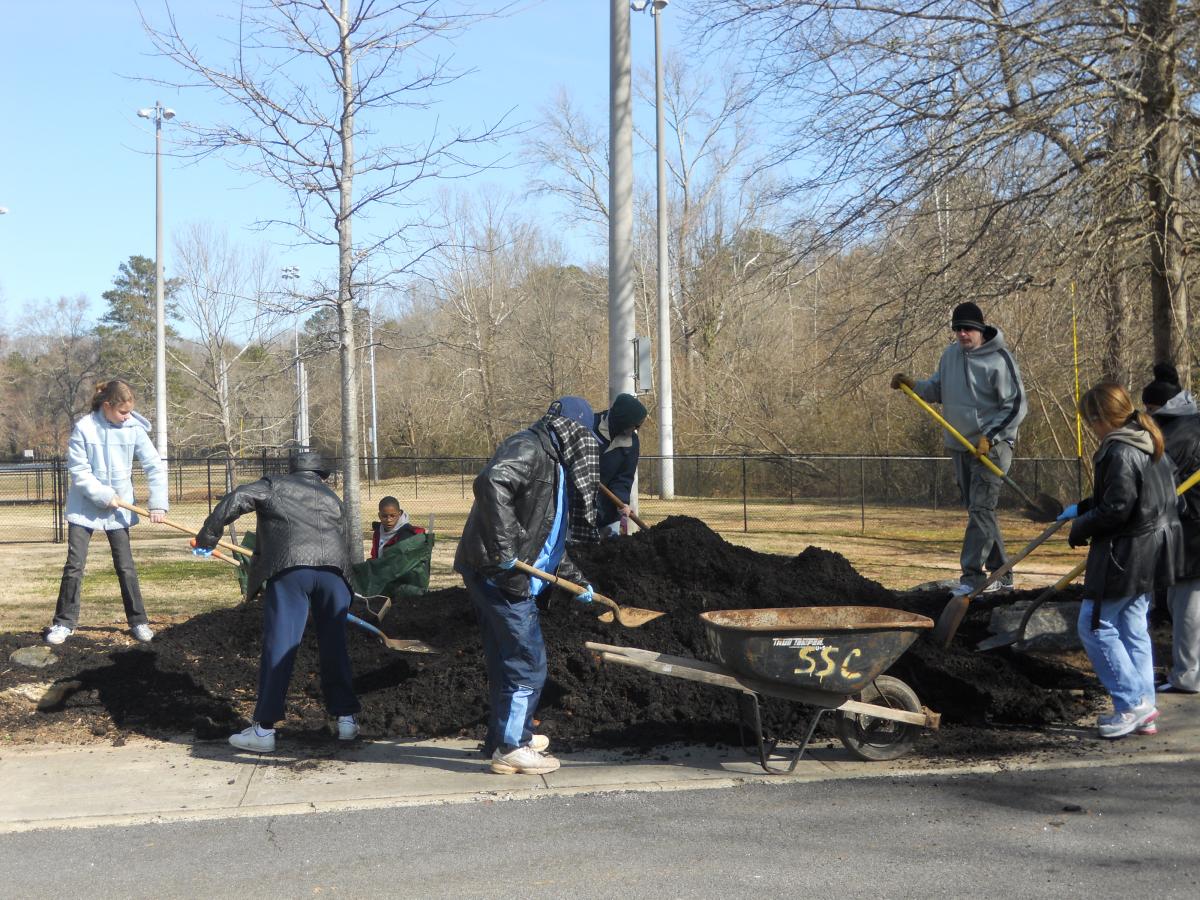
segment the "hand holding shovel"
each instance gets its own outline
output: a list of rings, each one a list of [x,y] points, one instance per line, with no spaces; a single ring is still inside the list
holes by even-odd
[[[222,539],[218,541],[218,546],[228,551],[243,554],[248,557],[252,555],[253,551]],[[164,517],[161,523],[180,532],[185,533],[195,538],[198,532],[194,529],[188,527]],[[119,498],[115,498],[116,505],[148,518],[150,517],[150,512],[143,508],[125,502]]]
[[[907,395],[922,408],[983,465],[1000,478],[1024,500],[1027,505],[1026,514],[1035,521],[1044,522],[1053,522],[1062,511],[1062,505],[1055,499],[1043,494],[1035,501],[1009,476],[1002,471],[991,459],[959,432],[931,406],[915,392],[908,383],[899,380],[894,383]]]

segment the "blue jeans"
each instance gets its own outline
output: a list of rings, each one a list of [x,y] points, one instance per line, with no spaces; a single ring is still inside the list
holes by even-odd
[[[1153,703],[1155,695],[1151,641],[1148,630],[1149,593],[1145,593],[1128,598],[1100,601],[1100,627],[1092,630],[1095,601],[1086,599],[1082,603],[1077,624],[1077,631],[1097,675],[1112,698],[1114,710],[1118,713],[1129,711],[1146,699]]]
[[[299,567],[283,571],[268,581],[263,598],[263,642],[259,676],[259,693],[254,717],[256,721],[270,725],[284,718],[286,696],[295,659],[311,609],[317,632],[321,687],[328,713],[333,716],[359,713],[360,705],[353,691],[351,665],[346,642],[346,616],[351,600],[350,588],[340,574],[332,570],[308,567]]]
[[[483,748],[489,753],[499,747],[505,753],[530,742],[532,735],[532,722],[547,675],[547,661],[537,605],[532,598],[517,599],[505,594],[476,573],[462,572],[481,629],[488,682],[489,709],[487,735]]]

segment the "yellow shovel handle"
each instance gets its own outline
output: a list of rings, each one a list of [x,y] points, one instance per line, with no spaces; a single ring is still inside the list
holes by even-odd
[[[902,390],[940,424],[978,460],[998,477],[1005,478],[1005,474],[988,456],[979,453],[977,447],[973,444],[952,426],[948,421],[906,384],[901,382],[900,386]]]

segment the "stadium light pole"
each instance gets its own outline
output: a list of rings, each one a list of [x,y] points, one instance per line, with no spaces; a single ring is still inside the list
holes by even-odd
[[[608,270],[609,403],[622,393],[635,394],[633,341],[635,337],[635,319],[633,273],[633,194],[632,149],[633,145],[630,44],[630,0],[610,0],[610,72]]]
[[[155,266],[156,290],[155,321],[156,325],[155,406],[155,443],[160,456],[165,462],[168,454],[165,323],[165,308],[162,266],[162,192],[161,143],[162,121],[174,118],[176,114],[174,110],[162,106],[157,100],[154,107],[138,109],[137,116],[154,120],[156,137],[155,149],[156,193],[156,249]]]
[[[299,450],[309,450],[309,430],[308,407],[307,374],[305,365],[300,354],[298,327],[294,331],[294,350],[296,390],[295,440]],[[296,295],[294,284],[299,278],[299,268],[293,265],[281,269],[281,278],[286,282],[290,282],[289,293]]]
[[[661,15],[670,0],[635,0],[632,8],[637,11],[649,10],[654,20],[655,57],[656,160],[657,166],[657,284],[658,350],[658,406],[657,410],[660,464],[660,497],[665,500],[674,498],[673,419],[669,290],[668,215],[665,152],[665,126]]]

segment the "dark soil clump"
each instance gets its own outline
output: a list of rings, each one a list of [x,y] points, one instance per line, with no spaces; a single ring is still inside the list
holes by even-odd
[[[598,662],[582,645],[586,641],[633,646],[680,656],[708,659],[707,638],[697,614],[705,610],[805,606],[860,605],[905,609],[936,618],[947,601],[946,592],[896,594],[858,574],[843,556],[813,546],[793,557],[757,553],[728,543],[696,519],[674,516],[647,531],[576,551],[575,558],[595,588],[625,605],[665,610],[670,614],[636,630],[600,623],[595,611],[557,590],[544,603],[542,624],[551,669],[538,714],[557,747],[648,747],[673,741],[731,741],[737,738],[736,692]],[[0,706],[0,728],[28,727],[30,716],[46,721],[77,719],[96,734],[104,734],[103,712],[117,729],[157,735],[190,733],[200,738],[225,737],[249,715],[256,688],[261,626],[258,604],[245,604],[195,617],[161,632],[150,645],[107,651],[77,636],[56,651],[60,662],[38,674],[3,672],[0,690],[20,679],[74,679],[80,684],[57,708],[18,716],[10,706]],[[348,634],[365,736],[483,736],[487,690],[478,629],[465,589],[440,590],[393,606],[382,625],[390,636],[421,639],[443,651],[434,658],[388,651],[368,633],[351,627]],[[1066,666],[1009,653],[977,654],[973,644],[985,635],[987,611],[995,601],[974,603],[953,648],[944,650],[921,638],[887,671],[909,683],[925,705],[943,714],[943,723],[979,726],[998,722],[1036,726],[1077,716],[1080,688],[1094,696],[1096,681]],[[323,727],[316,645],[310,630],[297,657],[285,728],[311,732]],[[811,710],[788,702],[768,700],[764,710],[769,730],[790,737]],[[33,642],[37,635],[0,635],[0,654]]]

